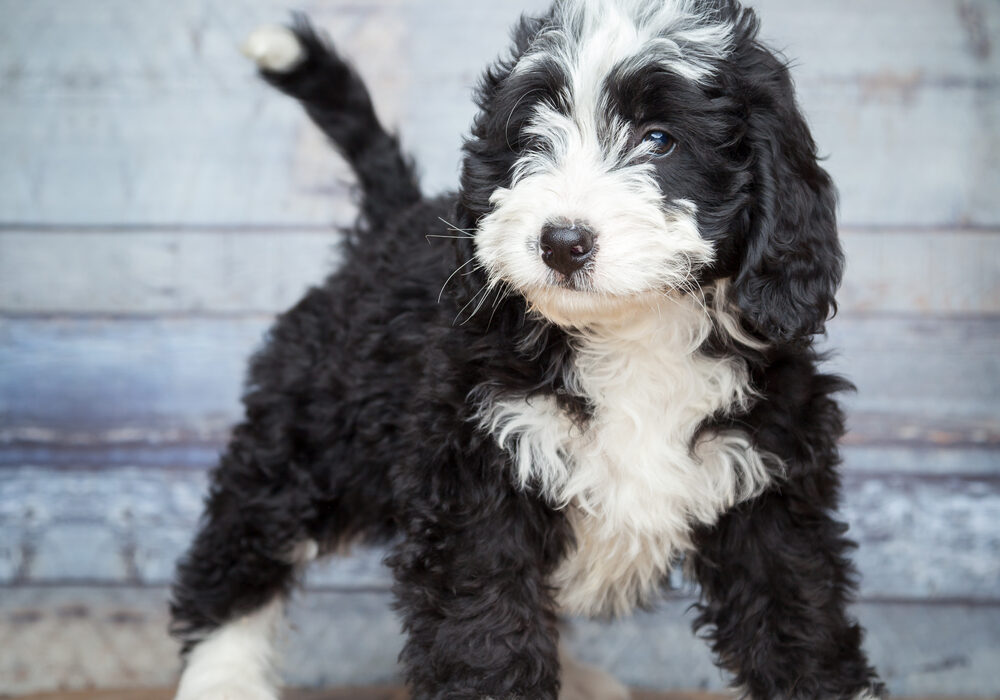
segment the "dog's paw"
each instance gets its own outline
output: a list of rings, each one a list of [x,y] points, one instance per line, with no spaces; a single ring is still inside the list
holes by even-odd
[[[601,670],[575,662],[568,665],[564,663],[562,678],[562,685],[559,695],[559,700],[629,700],[631,691],[609,674]]]
[[[306,58],[306,50],[294,32],[286,27],[274,25],[267,25],[259,28],[252,32],[241,47],[242,52],[253,60],[261,70],[277,73],[289,73],[299,66]]]
[[[174,700],[279,700],[277,694],[273,689],[255,684],[236,681],[229,681],[197,689],[188,689],[181,686]]]
[[[856,696],[855,695],[855,700],[883,700],[886,696],[882,690],[865,690]]]

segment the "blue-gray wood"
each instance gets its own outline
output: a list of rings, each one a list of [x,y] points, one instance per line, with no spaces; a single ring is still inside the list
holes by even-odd
[[[163,585],[195,522],[208,469],[236,419],[245,357],[259,344],[271,319],[337,264],[337,228],[354,220],[352,177],[296,106],[262,85],[235,47],[255,25],[288,17],[287,0],[90,0],[0,0],[0,588],[0,692],[71,685],[169,682],[174,647],[163,635]],[[849,268],[827,345],[837,350],[829,366],[856,381],[859,393],[845,398],[851,429],[845,441],[845,514],[860,545],[855,557],[863,576],[859,614],[870,630],[868,645],[895,692],[998,694],[1000,641],[1000,111],[1000,4],[994,0],[752,0],[762,13],[764,36],[793,59],[800,98],[841,192],[841,224]],[[509,23],[522,11],[540,11],[550,0],[365,0],[298,1],[356,62],[372,87],[378,110],[417,158],[428,192],[453,188],[461,142],[472,115],[470,89],[484,65],[504,48]],[[310,572],[307,595],[293,616],[291,680],[308,683],[391,679],[399,637],[387,603],[380,552],[362,551]],[[653,687],[723,686],[700,643],[693,642],[681,613],[690,599],[676,592],[663,613],[607,628],[587,623],[571,639],[580,650],[633,682]]]
[[[31,465],[0,470],[0,531],[4,532],[0,555],[0,585],[97,583],[164,584],[170,580],[173,564],[189,540],[201,507],[206,478],[203,470],[125,467],[112,470],[54,469]],[[1000,579],[1000,533],[994,525],[1000,521],[1000,480],[989,474],[966,475],[962,478],[944,478],[935,474],[850,471],[847,475],[843,513],[851,525],[851,536],[861,544],[856,559],[862,575],[862,600],[963,600],[1000,606],[995,583]],[[307,575],[307,587],[339,590],[388,589],[388,575],[380,563],[383,552],[360,548],[348,556],[335,556],[313,567]],[[964,454],[958,452],[953,457],[959,465]],[[852,454],[850,447],[846,454],[850,466]]]
[[[126,319],[25,317],[0,319],[0,440],[46,445],[160,444],[221,441],[229,425],[239,419],[238,399],[245,359],[263,338],[270,319],[264,317],[157,316]],[[859,392],[842,397],[851,410],[849,442],[870,444],[963,445],[1000,446],[1000,319],[988,317],[941,319],[936,317],[852,314],[834,319],[825,345],[836,350],[828,366],[854,380]]]
[[[203,229],[190,231],[128,229],[111,232],[105,227],[82,234],[78,231],[0,230],[0,310],[13,314],[123,315],[176,314],[271,314],[291,306],[310,284],[314,284],[336,267],[339,232],[323,227],[309,229]],[[1000,238],[991,231],[963,229],[945,230],[908,229],[890,231],[846,228],[840,232],[849,263],[838,300],[842,313],[924,313],[939,315],[1000,314]],[[414,245],[442,245],[442,239],[415,240]],[[440,234],[448,234],[446,223],[440,223]]]
[[[287,4],[279,0],[234,3],[228,0],[98,0],[81,5],[52,0],[0,1],[0,93],[4,97],[0,122],[0,209],[9,220],[46,224],[165,223],[323,223],[344,218],[344,173],[294,107],[261,86],[235,48],[254,25],[287,17]],[[994,0],[838,0],[821,3],[771,0],[759,2],[766,36],[795,59],[802,101],[843,193],[843,217],[848,224],[1000,225],[1000,150],[995,127],[1000,120],[999,60],[993,46],[1000,22],[1000,6]],[[398,2],[394,0],[309,0],[299,4],[332,33],[373,84],[377,104],[388,122],[399,125],[407,146],[417,155],[431,191],[454,186],[460,142],[473,113],[468,91],[483,66],[504,48],[507,27],[522,10],[540,10],[548,0]]]

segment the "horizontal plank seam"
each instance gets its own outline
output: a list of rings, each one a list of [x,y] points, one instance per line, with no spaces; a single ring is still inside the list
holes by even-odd
[[[115,312],[93,311],[80,312],[72,311],[19,311],[7,309],[0,306],[0,321],[85,321],[104,322],[111,321],[132,322],[170,320],[210,321],[215,320],[238,321],[269,321],[284,310],[256,309],[233,311],[194,310],[188,311],[157,311]],[[323,279],[317,279],[314,284],[320,284]]]
[[[189,310],[123,312],[119,311],[24,311],[5,309],[0,300],[0,321],[121,321],[125,322],[169,320],[265,320],[272,319],[284,310],[256,309],[251,308],[237,311]],[[937,312],[931,313],[918,312],[849,310],[840,312],[831,321],[844,320],[882,320],[922,322],[978,321],[983,322],[1000,322],[1000,313],[995,312],[975,313],[962,312],[948,313]],[[321,284],[323,279],[316,279],[313,284]]]
[[[930,76],[920,71],[913,73],[901,73],[897,71],[882,71],[839,76],[819,75],[801,82],[801,86],[858,86],[861,90],[889,94],[926,88],[947,90],[970,89],[978,91],[989,91],[1000,90],[1000,79],[989,76],[964,76],[950,75]],[[899,86],[894,84],[885,88],[880,87],[887,75],[902,75]],[[874,86],[882,89],[873,90]]]
[[[946,483],[954,481],[969,482],[984,482],[994,484],[1000,484],[1000,472],[995,473],[977,472],[919,472],[885,470],[887,471],[853,470],[848,468],[841,471],[842,476],[853,481],[877,481],[892,480],[903,477],[908,481],[915,481],[923,483]],[[990,452],[996,452],[998,448],[993,448]]]
[[[85,579],[75,580],[62,580],[52,579],[26,582],[0,582],[0,590],[7,591],[37,589],[46,590],[61,589],[103,589],[118,590],[131,589],[148,591],[153,590],[167,590],[168,586],[161,582],[149,583],[126,581],[109,581]],[[981,597],[949,596],[940,597],[894,596],[873,596],[858,596],[853,600],[857,604],[908,606],[960,607],[1000,607],[1000,597]],[[391,585],[311,585],[307,584],[300,589],[308,593],[355,595],[372,594],[391,594]],[[666,591],[661,598],[664,602],[685,602],[696,603],[700,597],[695,593],[684,591]]]
[[[83,224],[9,221],[0,223],[0,233],[18,233],[63,234],[67,233],[90,234],[172,233],[182,234],[299,233],[323,235],[337,235],[344,230],[345,225],[331,223],[325,224],[312,222],[240,223],[173,223],[123,222],[89,223]],[[862,222],[847,222],[840,226],[840,233],[855,234],[863,233],[880,234],[934,233],[945,235],[955,233],[979,233],[1000,234],[1000,225],[957,222],[953,223],[933,223],[915,222],[911,224],[869,224]]]
[[[135,465],[116,464],[104,466],[91,462],[75,465],[70,462],[49,463],[40,460],[16,461],[6,454],[7,448],[0,448],[0,476],[21,470],[35,470],[77,475],[92,474],[106,478],[117,472],[127,472],[141,470],[144,474],[153,473],[164,475],[205,474],[215,465],[216,460],[194,463],[157,463],[151,460]],[[911,483],[940,484],[949,482],[1000,484],[1000,472],[943,472],[895,470],[875,471],[847,467],[840,470],[843,479],[853,482],[888,481],[902,479]],[[984,452],[999,452],[1000,446],[989,449],[980,447]],[[213,443],[208,447],[218,447],[221,453],[224,443]]]
[[[203,445],[223,444],[228,438],[229,427],[238,420],[238,415],[224,417],[226,429],[216,426],[203,427],[197,423],[175,425],[157,433],[156,426],[138,425],[103,425],[93,428],[79,427],[67,428],[44,423],[35,423],[0,430],[0,444],[23,444],[28,442],[24,434],[31,434],[31,443],[35,448],[80,449],[95,450],[104,448],[123,449],[148,448],[154,446],[183,447],[195,441]],[[841,443],[846,447],[928,449],[984,449],[992,451],[1000,447],[1000,440],[992,414],[978,414],[967,418],[966,422],[973,421],[972,426],[962,425],[948,427],[944,438],[921,434],[913,437],[874,437],[849,432]],[[890,415],[895,425],[908,425],[920,417],[905,412]],[[131,436],[115,438],[114,432],[126,432]],[[130,437],[136,433],[145,433],[149,439]],[[35,436],[42,431],[51,437],[39,439]],[[982,428],[978,421],[989,421],[989,426]],[[851,413],[855,417],[869,415],[862,413]]]
[[[81,234],[112,234],[157,233],[193,234],[290,233],[315,234],[324,236],[341,234],[346,225],[307,223],[229,223],[221,224],[199,223],[129,223],[117,222],[81,224],[55,224],[40,222],[0,222],[0,233]]]
[[[923,435],[912,438],[861,438],[849,433],[846,439],[841,442],[844,447],[892,449],[890,448],[919,449],[954,449],[958,450],[981,449],[992,451],[1000,448],[1000,441],[993,435],[982,438],[975,436],[970,437],[950,438],[946,441],[935,440]],[[913,416],[909,414],[901,413],[895,415],[902,423]],[[980,433],[979,427],[973,427],[970,431]],[[964,429],[969,432],[969,428]]]
[[[883,235],[903,235],[916,233],[948,235],[961,233],[1000,234],[1000,227],[992,225],[980,224],[959,224],[949,225],[916,223],[911,225],[901,224],[884,225],[880,224],[864,224],[851,223],[839,225],[839,234],[858,235],[862,234]]]
[[[994,312],[976,313],[962,312],[946,313],[938,311],[933,312],[909,311],[871,311],[857,309],[859,310],[839,311],[828,323],[834,323],[838,320],[890,320],[907,322],[934,321],[1000,321],[1000,313]]]

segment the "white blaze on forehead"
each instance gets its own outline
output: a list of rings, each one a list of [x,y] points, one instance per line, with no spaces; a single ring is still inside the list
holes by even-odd
[[[570,81],[569,88],[578,104],[585,104],[615,67],[631,59],[640,59],[645,64],[655,64],[696,82],[703,81],[711,75],[717,61],[731,53],[734,37],[732,24],[713,17],[693,0],[565,0],[556,3],[551,24],[540,33],[515,69],[515,74],[533,67],[542,59],[555,60],[563,66]]]
[[[556,4],[551,24],[540,33],[514,70],[514,75],[533,69],[543,62],[559,67],[566,81],[566,96],[580,128],[594,130],[601,125],[599,119],[606,106],[605,82],[616,68],[638,68],[654,65],[695,82],[702,82],[711,75],[717,62],[731,51],[733,28],[730,23],[717,21],[698,8],[693,0],[566,0]]]
[[[565,153],[571,136],[567,132],[577,131],[582,145],[600,146],[591,142],[604,135],[605,156],[617,156],[621,165],[638,155],[624,153],[628,140],[628,125],[612,115],[607,92],[607,80],[618,69],[634,70],[653,65],[695,82],[703,81],[712,74],[714,63],[730,52],[733,33],[732,24],[715,21],[696,9],[692,0],[666,0],[659,2],[644,0],[567,0],[556,4],[552,25],[541,33],[515,69],[514,74],[531,69],[543,61],[558,67],[566,81],[564,100],[570,107],[570,114],[561,114],[548,103],[540,103],[527,133],[551,141],[556,153]]]
[[[695,80],[702,80],[711,73],[713,62],[729,53],[733,27],[727,24],[716,22],[695,7],[695,3],[682,0],[665,0],[658,2],[643,0],[571,0],[559,4],[556,15],[563,28],[564,52],[575,64],[581,80],[573,86],[598,85],[614,67],[627,59],[639,56]]]

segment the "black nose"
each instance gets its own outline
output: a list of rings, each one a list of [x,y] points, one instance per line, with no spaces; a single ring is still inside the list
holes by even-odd
[[[594,233],[584,225],[578,223],[570,226],[548,224],[543,227],[540,240],[541,256],[546,265],[568,277],[583,267],[592,254],[594,245]]]

